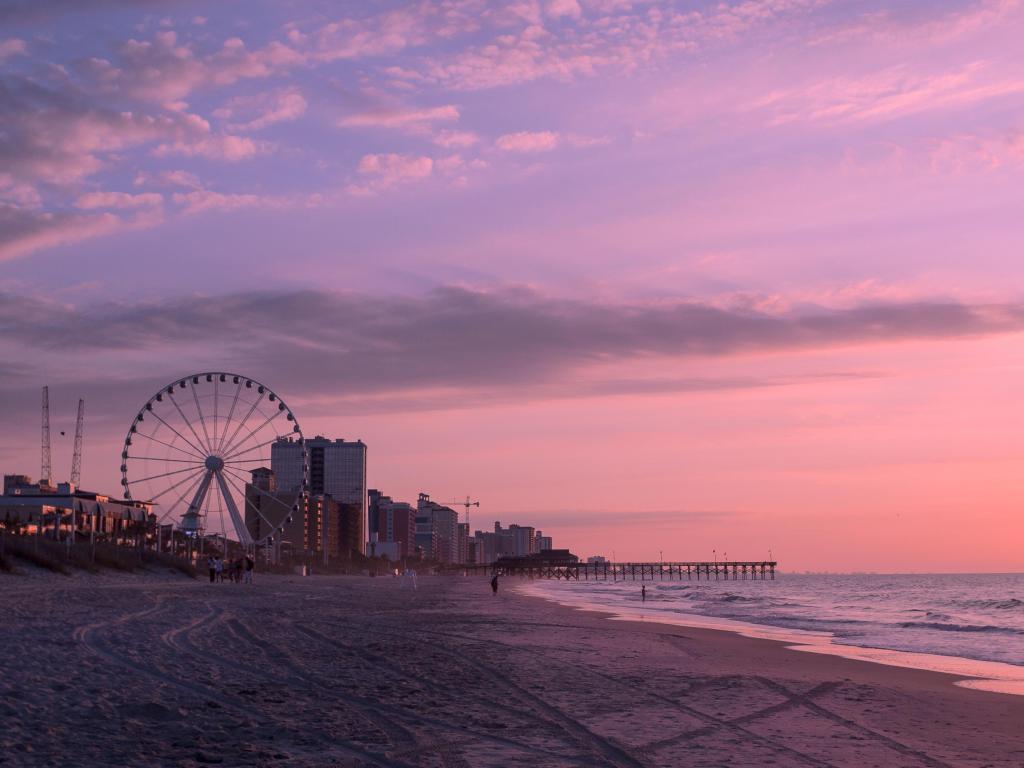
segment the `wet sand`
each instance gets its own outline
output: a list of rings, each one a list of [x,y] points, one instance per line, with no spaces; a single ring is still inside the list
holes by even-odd
[[[508,580],[494,598],[485,579],[423,577],[416,592],[400,589],[397,580],[350,577],[259,578],[256,586],[128,577],[0,577],[0,766],[116,765],[121,766],[532,766],[1024,766],[1024,697],[959,688],[949,676],[788,650],[784,644],[715,631],[609,619],[515,593]]]

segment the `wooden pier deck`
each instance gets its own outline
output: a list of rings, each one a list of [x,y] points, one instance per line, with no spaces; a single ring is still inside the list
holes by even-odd
[[[637,563],[613,563],[609,562],[589,563],[526,562],[524,557],[521,562],[498,562],[491,564],[449,566],[446,570],[451,573],[466,575],[497,575],[582,581],[654,581],[675,580],[679,581],[742,580],[774,580],[777,561],[711,561]]]

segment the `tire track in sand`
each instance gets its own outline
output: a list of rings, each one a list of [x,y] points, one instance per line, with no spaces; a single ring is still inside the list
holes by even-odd
[[[131,671],[193,696],[201,694],[239,715],[251,716],[251,704],[223,691],[216,690],[195,681],[183,682],[152,664],[142,664],[127,658],[104,642],[100,630],[122,626],[132,621],[147,618],[166,606],[168,597],[158,596],[155,604],[139,611],[131,611],[110,619],[77,626],[72,633],[73,639],[95,655],[114,665]],[[415,768],[415,766],[345,744],[334,743],[320,735],[320,744],[316,750],[300,750],[297,744],[289,745],[292,750],[306,751],[305,758],[323,758],[324,754],[335,750],[379,768]],[[212,617],[208,614],[199,620],[190,621],[165,633],[160,637],[177,638],[196,629]],[[260,725],[272,726],[283,732],[288,732],[297,737],[310,735],[309,729],[297,729],[277,720]]]

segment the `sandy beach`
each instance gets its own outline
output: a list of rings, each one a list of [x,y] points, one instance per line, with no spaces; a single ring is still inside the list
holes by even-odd
[[[0,608],[0,766],[196,766],[553,766],[1024,766],[1024,697],[959,688],[949,676],[791,651],[779,643],[706,630],[614,620],[517,593],[509,580],[494,598],[485,579],[423,577],[414,593],[390,578],[328,577],[261,577],[255,586],[130,576],[4,576]]]

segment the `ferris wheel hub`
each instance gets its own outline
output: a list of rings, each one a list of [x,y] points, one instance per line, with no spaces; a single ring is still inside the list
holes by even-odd
[[[222,458],[214,455],[210,455],[205,460],[205,466],[208,470],[216,472],[221,471],[224,466],[224,462]]]

